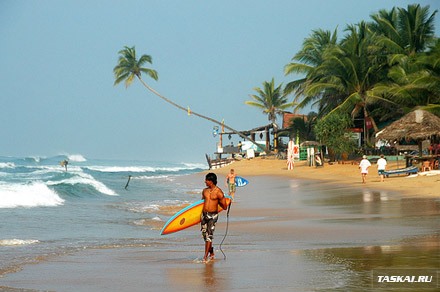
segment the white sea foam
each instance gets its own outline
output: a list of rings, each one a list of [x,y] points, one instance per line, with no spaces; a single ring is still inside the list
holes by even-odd
[[[30,184],[8,184],[0,183],[0,208],[32,207],[45,206],[58,206],[63,204],[64,200],[60,198],[56,192],[48,188],[48,186],[42,182],[34,182]]]
[[[44,156],[43,158],[38,156],[30,156],[32,157],[27,157],[27,159],[30,159],[37,163],[40,163],[41,159],[44,159]]]
[[[166,175],[156,175],[154,176],[140,176],[136,177],[137,179],[146,180],[153,180],[162,179],[166,179],[166,180],[170,178]]]
[[[110,195],[112,196],[117,195],[114,191],[109,188],[104,184],[102,182],[98,181],[92,176],[88,174],[82,172],[78,172],[77,171],[76,176],[59,181],[48,181],[47,184],[50,185],[68,184],[72,185],[81,184],[91,185],[93,187],[99,192],[103,194]]]
[[[7,163],[0,162],[0,168],[15,168],[15,164],[12,162],[5,162]]]
[[[195,169],[199,168],[202,169],[206,169],[207,167],[207,165],[202,163],[181,163],[188,167],[188,169]]]
[[[158,211],[160,207],[161,206],[157,204],[153,204],[145,205],[141,203],[135,203],[127,206],[127,210],[131,211],[129,212],[142,213],[146,212],[148,213]]]
[[[137,173],[144,172],[178,172],[184,170],[188,170],[200,168],[203,170],[204,166],[197,164],[184,164],[184,166],[164,167],[137,166],[88,166],[87,168],[94,171],[105,172],[139,172]]]
[[[49,165],[49,166],[27,167],[28,168],[38,169],[33,172],[33,175],[41,175],[53,172],[63,173],[65,172],[65,168],[58,165],[53,166]],[[80,172],[82,171],[81,167],[77,166],[69,166],[69,172]]]
[[[152,167],[130,166],[91,166],[87,167],[87,168],[94,171],[105,172],[154,172],[157,170],[156,169]]]
[[[88,160],[83,156],[80,154],[70,154],[72,155],[67,155],[69,161],[76,162],[84,162]]]
[[[30,239],[26,240],[18,239],[2,239],[4,240],[0,240],[0,246],[13,246],[24,245],[28,245],[38,243],[40,242],[37,240]]]

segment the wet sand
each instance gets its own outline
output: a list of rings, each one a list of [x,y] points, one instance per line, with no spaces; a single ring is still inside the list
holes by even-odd
[[[262,159],[232,164],[238,174],[245,176],[251,182],[247,187],[237,189],[236,200],[232,206],[229,217],[228,233],[222,246],[226,259],[218,248],[226,229],[226,212],[221,213],[214,241],[217,260],[202,264],[203,243],[197,226],[168,236],[159,236],[151,241],[147,246],[86,250],[46,259],[36,264],[26,265],[20,272],[8,274],[0,280],[0,287],[52,291],[269,291],[373,291],[371,272],[382,269],[404,269],[411,271],[440,271],[439,219],[440,215],[440,201],[430,192],[413,192],[410,185],[426,178],[391,178],[382,184],[372,174],[366,186],[361,184],[356,165],[334,165],[321,168],[297,167],[288,174],[282,161]],[[186,184],[203,187],[204,173],[178,178]],[[219,177],[219,186],[223,188],[224,176],[230,167],[215,171]],[[419,291],[417,286],[399,286],[407,291]],[[428,177],[435,188],[440,177]],[[400,189],[406,180],[412,180],[402,193]],[[2,288],[6,291],[27,291],[10,288]]]

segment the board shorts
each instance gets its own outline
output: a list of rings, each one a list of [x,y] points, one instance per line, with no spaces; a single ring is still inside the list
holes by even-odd
[[[378,169],[378,174],[380,175],[384,175],[385,170],[384,169],[380,169],[379,171]]]
[[[228,187],[229,193],[235,193],[236,189],[236,185],[235,182],[233,183],[228,183]]]
[[[216,212],[202,212],[201,217],[201,226],[202,236],[205,242],[212,242],[213,237],[215,229],[215,225],[218,219],[218,213]]]

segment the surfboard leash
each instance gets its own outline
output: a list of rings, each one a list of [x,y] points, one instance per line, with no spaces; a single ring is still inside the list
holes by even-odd
[[[224,260],[226,260],[226,256],[222,249],[222,245],[226,237],[228,232],[229,218],[229,213],[231,208],[232,202],[233,201],[231,201],[228,207],[227,214],[227,218],[225,234],[219,246],[219,248],[222,253],[224,257]]]

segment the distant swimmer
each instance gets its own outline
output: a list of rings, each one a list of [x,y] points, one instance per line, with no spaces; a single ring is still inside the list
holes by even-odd
[[[132,176],[130,174],[128,177],[128,180],[125,186],[126,191],[127,189]]]
[[[65,171],[67,171],[67,166],[69,162],[67,161],[69,160],[64,160],[60,162],[60,165],[63,167],[65,167]]]

